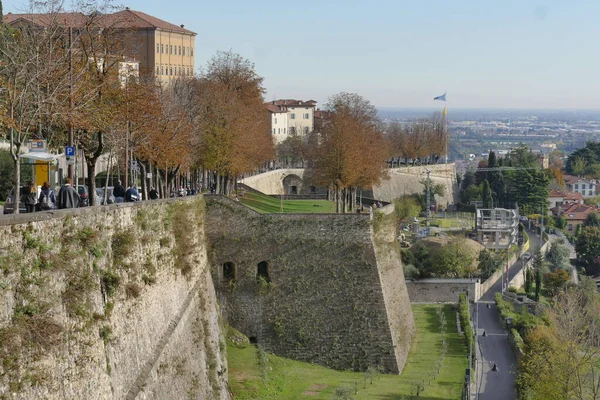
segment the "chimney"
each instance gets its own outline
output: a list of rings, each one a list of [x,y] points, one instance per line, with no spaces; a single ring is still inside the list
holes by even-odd
[[[183,28],[184,28],[184,24],[181,24],[180,27]]]

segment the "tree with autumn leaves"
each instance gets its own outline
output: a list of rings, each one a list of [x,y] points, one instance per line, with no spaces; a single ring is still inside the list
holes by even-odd
[[[369,188],[378,184],[387,174],[385,161],[388,155],[381,122],[378,120],[376,108],[367,100],[357,94],[344,92],[331,97],[325,107],[329,111],[322,130],[309,139],[308,149],[309,169],[309,180],[318,185],[323,185],[331,188],[336,204],[337,213],[350,211],[354,208],[356,199],[356,192],[358,188]]]

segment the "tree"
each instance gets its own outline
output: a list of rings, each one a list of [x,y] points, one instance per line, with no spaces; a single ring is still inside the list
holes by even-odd
[[[586,170],[588,166],[588,162],[586,160],[583,156],[576,156],[571,165],[571,167],[572,173],[578,176],[582,176]]]
[[[473,264],[475,260],[472,255],[465,251],[466,244],[465,243],[466,239],[462,238],[456,238],[447,243],[445,246],[437,250],[433,255],[431,260],[431,264],[433,268],[433,274],[437,277],[452,278],[467,277],[475,273],[476,270]]]
[[[532,290],[533,286],[534,274],[531,268],[527,268],[525,272],[525,280],[524,287],[526,294],[530,294]]]
[[[588,275],[593,276],[600,274],[599,265],[595,262],[600,256],[600,228],[596,227],[585,227],[578,237],[575,247],[579,264],[585,268]]]
[[[559,290],[563,288],[570,278],[568,273],[564,270],[560,269],[555,270],[544,274],[543,277],[543,284],[546,288],[551,297],[553,297],[558,294]]]
[[[535,285],[536,285],[535,290],[535,302],[539,302],[542,284],[542,274],[540,270],[538,269],[534,269]]]
[[[229,194],[237,176],[257,168],[266,161],[272,159],[274,153],[268,113],[264,108],[264,96],[263,78],[258,75],[252,63],[240,55],[230,52],[218,52],[208,63],[205,71],[198,79],[196,90],[196,100],[199,106],[198,115],[194,120],[197,139],[197,152],[198,162],[216,175],[217,193]]]
[[[287,166],[290,162],[292,166],[296,166],[300,162],[303,169],[306,157],[306,149],[305,136],[300,135],[295,129],[286,139],[277,146],[277,152],[279,159],[284,159]]]
[[[585,228],[586,227],[593,227],[600,228],[600,216],[597,212],[593,212],[589,214],[588,215],[584,223]]]
[[[480,251],[478,258],[478,266],[477,268],[480,274],[482,279],[486,279],[499,269],[503,262],[501,258],[492,251],[485,249]]]
[[[598,361],[600,337],[600,322],[598,318],[600,311],[598,295],[594,290],[590,292],[577,287],[568,287],[556,294],[546,314],[548,325],[541,324],[529,331],[525,338],[525,351],[520,363],[520,369],[517,380],[520,393],[528,398],[535,399],[600,399],[600,375],[598,369]]]
[[[388,174],[385,162],[388,153],[376,108],[367,100],[357,94],[349,93],[341,93],[331,97],[326,105],[328,112],[328,120],[318,138],[310,142],[309,156],[310,180],[317,184],[332,187],[336,197],[337,211],[345,212],[352,207],[357,187],[370,187],[379,183]]]
[[[490,188],[490,185],[487,179],[483,182],[482,190],[482,194],[483,208],[492,208],[493,206],[493,201],[492,192]]]
[[[414,196],[406,195],[394,201],[396,215],[400,221],[403,221],[410,218],[417,217],[421,211],[420,205]]]
[[[564,239],[560,239],[555,241],[551,244],[550,249],[546,255],[547,260],[551,263],[551,268],[554,269],[558,268],[561,269],[566,269],[570,267],[570,247],[564,243]]]

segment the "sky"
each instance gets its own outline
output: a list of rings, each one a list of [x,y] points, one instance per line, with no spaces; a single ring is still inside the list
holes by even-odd
[[[447,91],[448,108],[519,108],[600,109],[600,52],[597,44],[600,37],[600,0],[498,0],[313,0],[278,2],[261,0],[179,1],[129,0],[120,4],[152,15],[196,32],[196,66],[201,67],[219,50],[230,50],[252,61],[267,90],[266,99],[283,98],[312,99],[324,104],[329,96],[343,91],[358,93],[379,107],[418,108],[442,108],[440,102],[433,102],[433,98]],[[5,14],[25,9],[26,0],[2,0]]]

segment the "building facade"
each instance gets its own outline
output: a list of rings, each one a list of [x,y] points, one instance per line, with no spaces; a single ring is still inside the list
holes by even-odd
[[[582,194],[584,198],[592,197],[596,196],[596,187],[597,185],[595,180],[592,180],[581,178],[574,176],[564,176],[567,189],[569,192],[578,193]]]
[[[476,209],[476,232],[477,240],[488,249],[492,249],[497,250],[510,248],[512,245],[517,243],[519,219],[519,215],[518,210],[512,209],[495,208],[493,209]]]
[[[184,25],[176,25],[141,12],[126,8],[117,12],[100,16],[95,22],[99,28],[112,29],[122,31],[122,45],[123,61],[127,63],[138,63],[140,72],[153,73],[161,83],[167,83],[180,77],[194,75],[195,67],[194,57],[196,33],[184,28]],[[91,20],[82,13],[62,13],[52,16],[37,14],[17,14],[7,13],[2,21],[12,26],[18,26],[25,23],[30,23],[41,26],[48,26],[55,24],[76,30],[80,30]]]
[[[304,136],[313,131],[315,126],[315,114],[317,102],[311,100],[305,101],[287,99],[289,100],[275,100],[265,104],[266,107],[270,114],[271,120],[271,131],[275,145],[284,141],[289,137],[293,135]]]

